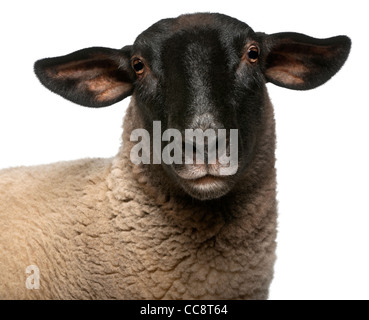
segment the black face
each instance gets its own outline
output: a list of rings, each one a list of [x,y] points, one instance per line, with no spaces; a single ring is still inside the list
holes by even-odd
[[[196,21],[186,16],[179,20],[165,20],[156,24],[138,37],[132,49],[132,65],[138,76],[135,91],[136,100],[146,124],[146,129],[151,133],[153,121],[161,121],[162,132],[170,128],[178,129],[183,135],[186,129],[215,130],[226,129],[229,138],[230,129],[238,129],[238,168],[234,174],[221,176],[220,169],[228,166],[218,162],[210,164],[206,160],[203,164],[197,163],[195,158],[193,164],[179,164],[167,165],[163,163],[167,173],[190,195],[202,200],[220,197],[229,192],[246,169],[253,151],[259,126],[263,115],[262,108],[265,92],[264,79],[258,64],[261,45],[256,34],[245,24],[234,19],[222,21],[223,17],[218,15],[212,16],[206,15],[204,24],[193,28],[192,24],[202,20],[198,16]],[[229,145],[229,139],[227,139],[227,151],[231,152]],[[150,35],[161,34],[160,38]],[[219,29],[218,24],[224,25]],[[185,149],[183,144],[183,155]]]
[[[43,59],[35,62],[35,72],[42,83],[52,91],[80,105],[97,108],[112,105],[133,93],[141,119],[147,131],[152,133],[153,121],[161,121],[161,133],[168,129],[177,129],[180,136],[186,130],[224,130],[229,134],[234,129],[238,130],[237,140],[238,146],[235,151],[231,137],[223,135],[223,147],[219,133],[215,138],[217,150],[223,149],[227,156],[237,155],[235,169],[228,175],[222,174],[228,165],[218,157],[215,162],[209,161],[209,154],[204,154],[204,164],[192,158],[193,163],[162,164],[168,176],[193,197],[203,200],[218,198],[228,193],[245,173],[260,142],[261,131],[266,125],[265,115],[267,103],[265,82],[296,90],[312,89],[326,82],[341,68],[349,54],[351,42],[346,36],[318,39],[297,33],[255,34],[248,25],[233,18],[219,14],[199,13],[160,21],[139,35],[133,46],[126,46],[120,50],[100,47],[83,49],[61,57]],[[184,140],[179,149],[194,148],[193,142]]]

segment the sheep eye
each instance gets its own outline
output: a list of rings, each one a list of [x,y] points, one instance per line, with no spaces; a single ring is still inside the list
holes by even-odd
[[[253,45],[251,45],[248,49],[247,55],[250,62],[253,63],[257,62],[259,55],[259,50],[257,46]]]
[[[137,75],[142,75],[144,71],[145,67],[144,63],[139,59],[135,59],[132,63],[132,66],[135,71]]]

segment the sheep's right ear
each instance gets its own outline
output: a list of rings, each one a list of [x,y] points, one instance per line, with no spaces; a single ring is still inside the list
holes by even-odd
[[[314,88],[323,84],[339,71],[349,55],[351,44],[351,40],[345,36],[340,36],[324,39],[316,39],[303,34],[289,32],[266,35],[262,35],[266,51],[263,60],[263,69],[266,80],[276,85],[291,89],[300,90],[306,90]]]
[[[71,101],[84,106],[91,107],[104,107],[115,103],[132,94],[134,78],[134,73],[130,64],[131,46],[127,46],[120,50],[100,47],[94,47],[80,50],[65,56],[60,57],[43,59],[36,62],[34,68],[36,74],[42,84],[52,91]]]

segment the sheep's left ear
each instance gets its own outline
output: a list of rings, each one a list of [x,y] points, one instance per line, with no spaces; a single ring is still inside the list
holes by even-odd
[[[131,46],[127,46],[122,49],[115,49],[99,47],[94,47],[80,50],[61,57],[49,58],[43,59],[36,62],[34,68],[36,74],[42,84],[52,91],[71,101],[84,106],[97,108],[108,106],[117,102],[132,94],[133,89],[134,75],[130,62],[131,52]]]
[[[262,35],[265,53],[261,57],[262,68],[266,79],[274,84],[291,89],[300,90],[306,90],[314,88],[323,84],[336,74],[343,65],[347,58],[350,52],[351,42],[349,38],[345,36],[340,36],[324,39],[318,39],[297,33],[278,33],[269,35]]]

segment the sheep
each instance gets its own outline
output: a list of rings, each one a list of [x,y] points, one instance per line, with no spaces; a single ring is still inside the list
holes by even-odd
[[[319,39],[293,32],[270,34],[254,32],[247,24],[229,16],[215,13],[195,13],[159,21],[138,36],[134,43],[119,49],[92,47],[60,57],[43,59],[35,62],[35,73],[42,84],[50,90],[79,105],[96,108],[108,106],[132,95],[124,120],[122,144],[117,155],[110,159],[88,159],[31,167],[10,168],[0,171],[0,299],[267,299],[275,261],[277,212],[275,156],[275,124],[273,108],[267,93],[266,82],[294,90],[308,90],[324,84],[342,67],[349,54],[352,41],[346,36]],[[148,163],[133,161],[132,152],[140,139],[132,139],[133,132],[140,128],[152,133],[156,121],[160,121],[162,132],[173,127],[183,135],[186,129],[238,130],[237,171],[230,175],[220,175],[220,169],[226,167],[220,161],[188,164],[155,164],[151,154]],[[154,147],[154,136],[149,143],[150,153]],[[228,152],[231,143],[227,137],[226,142]]]

